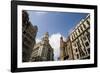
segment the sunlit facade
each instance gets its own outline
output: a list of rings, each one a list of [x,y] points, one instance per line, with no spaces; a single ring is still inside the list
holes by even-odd
[[[61,38],[62,42],[60,42],[61,44],[60,43],[61,48],[60,46],[61,51],[60,58],[62,60],[79,59],[90,59],[90,15],[89,15],[84,19],[83,19],[78,23],[80,24],[77,24],[75,28],[73,30],[69,36],[66,41],[63,41]]]
[[[33,49],[30,61],[34,62],[35,61],[53,61],[54,59],[54,55],[53,51],[54,53],[53,49],[49,43],[49,36],[48,32],[46,33],[45,33],[44,37],[42,39],[39,43],[35,44],[35,47],[34,45]]]

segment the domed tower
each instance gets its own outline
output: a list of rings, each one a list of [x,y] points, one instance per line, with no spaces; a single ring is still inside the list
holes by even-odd
[[[53,61],[54,59],[54,53],[52,52],[54,52],[52,47],[49,42],[49,36],[48,32],[46,32],[43,37],[42,40],[43,41],[38,42],[40,43],[35,44],[34,48],[32,48],[36,50],[33,50],[33,52],[31,56],[31,59],[29,60],[34,61]]]
[[[46,32],[43,37],[42,40],[44,44],[48,44],[49,42],[49,36],[48,32]]]

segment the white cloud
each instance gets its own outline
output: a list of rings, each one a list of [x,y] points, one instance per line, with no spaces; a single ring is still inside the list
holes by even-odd
[[[63,36],[59,33],[54,33],[56,34],[53,34],[50,36],[49,41],[50,44],[54,50],[54,60],[55,60],[59,59],[57,58],[60,57],[60,37]],[[64,36],[63,38],[65,39]]]
[[[35,12],[37,16],[38,15],[44,15],[48,13],[49,12]]]
[[[64,41],[65,41],[65,37],[63,36],[59,33],[55,33],[50,36],[49,37],[49,42],[51,46],[54,50],[54,60],[58,60],[58,57],[60,57],[60,37],[62,36]],[[36,43],[38,43],[42,40],[41,39],[43,36],[40,38],[36,38]]]
[[[42,39],[36,38],[36,43],[39,43],[41,40]]]

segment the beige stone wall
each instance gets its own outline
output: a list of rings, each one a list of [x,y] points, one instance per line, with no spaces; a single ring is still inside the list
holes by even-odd
[[[53,51],[54,53],[53,49],[49,43],[49,37],[48,33],[46,33],[39,43],[35,44],[35,47],[34,45],[33,49],[30,61],[34,62],[37,61],[53,61],[54,60],[54,56]]]
[[[90,16],[89,14],[86,18],[81,20],[73,30],[65,42],[66,43],[62,43],[65,41],[62,42],[62,40],[60,45],[61,47],[61,53],[60,56],[61,54],[60,58],[61,60],[64,59],[62,60],[66,59],[64,60],[78,59],[89,59],[90,57]],[[67,45],[64,45],[65,44]],[[64,54],[65,53],[67,54]],[[69,57],[66,57],[67,56]]]

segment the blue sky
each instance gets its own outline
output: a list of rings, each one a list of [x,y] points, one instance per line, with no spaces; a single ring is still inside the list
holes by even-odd
[[[45,32],[49,32],[49,37],[50,35],[49,40],[49,42],[52,47],[54,50],[54,60],[58,60],[58,58],[60,55],[60,37],[62,36],[64,39],[67,38],[67,37],[70,32],[80,21],[80,20],[85,18],[88,14],[89,13],[83,13],[67,12],[55,12],[39,11],[27,11],[29,15],[29,19],[32,24],[37,26],[38,28],[38,30],[36,38],[36,42],[37,42],[41,41],[41,37],[43,36]]]
[[[88,13],[78,13],[64,12],[48,12],[44,11],[46,12],[42,11],[28,11],[29,16],[30,20],[33,25],[37,25],[39,30],[38,29],[37,37],[41,37],[45,32],[49,32],[49,35],[53,35],[51,34],[56,33],[58,32],[62,34],[62,35],[66,37],[67,35],[68,37],[68,32],[78,23],[79,23],[80,20],[85,18],[87,14]]]

